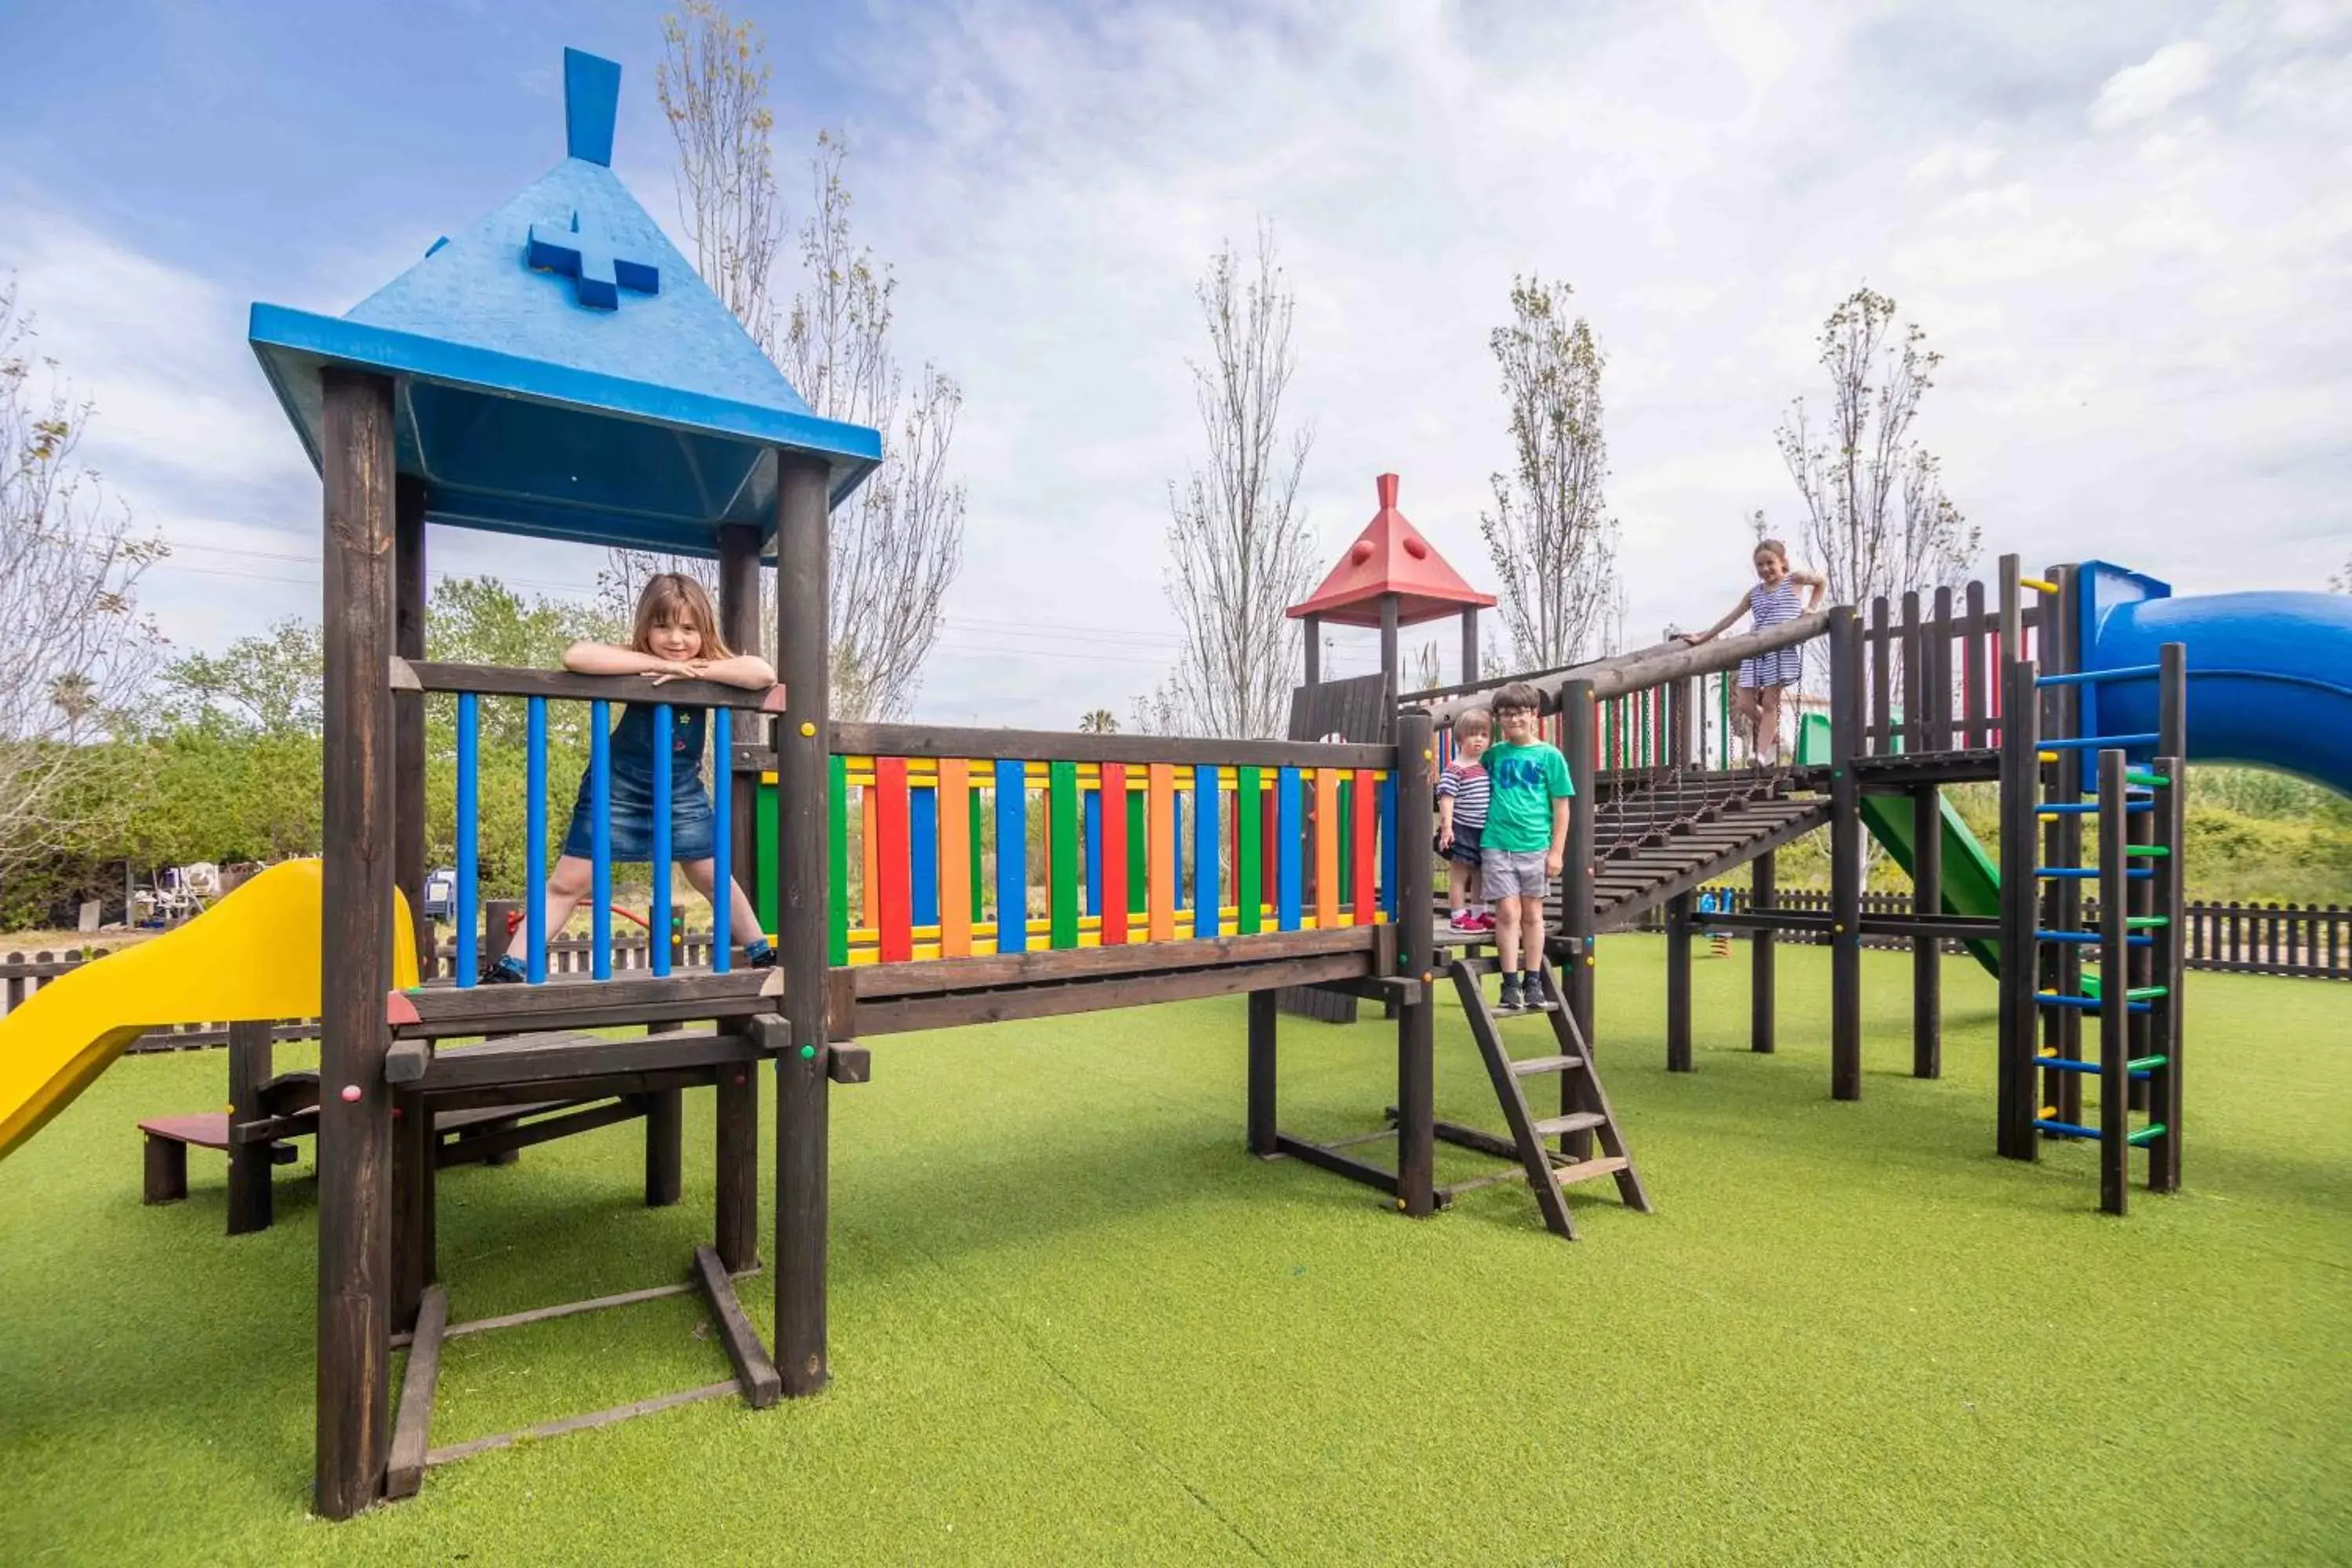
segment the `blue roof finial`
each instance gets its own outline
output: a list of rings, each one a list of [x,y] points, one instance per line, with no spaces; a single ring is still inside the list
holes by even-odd
[[[616,62],[568,47],[563,52],[568,156],[608,167],[612,161],[621,68]]]

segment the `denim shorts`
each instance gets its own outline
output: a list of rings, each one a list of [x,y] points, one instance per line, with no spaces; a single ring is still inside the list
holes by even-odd
[[[653,784],[651,779],[615,766],[609,771],[610,854],[614,862],[650,862],[653,851]],[[715,854],[714,813],[699,773],[674,775],[671,805],[671,859],[685,862],[710,859]],[[593,858],[593,826],[590,778],[583,774],[562,853],[586,860]]]
[[[1481,862],[1482,893],[1489,900],[1517,898],[1544,898],[1548,892],[1547,851],[1512,852],[1490,847],[1484,848]]]
[[[1482,864],[1481,841],[1484,823],[1472,824],[1456,821],[1453,826],[1454,838],[1444,854],[1447,859],[1475,869]]]

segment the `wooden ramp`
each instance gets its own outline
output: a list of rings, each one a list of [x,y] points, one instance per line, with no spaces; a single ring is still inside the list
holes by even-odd
[[[1822,826],[1831,818],[1828,796],[1790,794],[1789,780],[1767,775],[1678,772],[1620,790],[1595,812],[1595,929],[1608,931],[1630,928],[1645,913]]]

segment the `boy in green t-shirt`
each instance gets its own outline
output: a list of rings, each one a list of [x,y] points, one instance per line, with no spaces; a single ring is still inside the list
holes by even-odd
[[[1503,978],[1497,1014],[1515,1014],[1530,1009],[1551,1010],[1557,1005],[1543,994],[1537,975],[1544,947],[1543,904],[1550,879],[1561,874],[1572,784],[1565,757],[1557,748],[1537,737],[1541,694],[1528,683],[1513,683],[1496,694],[1491,710],[1502,739],[1484,754],[1490,790],[1487,819],[1482,840],[1481,882],[1496,910],[1496,939]]]

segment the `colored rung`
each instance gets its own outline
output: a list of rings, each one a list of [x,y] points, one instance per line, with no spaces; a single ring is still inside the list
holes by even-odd
[[[2161,985],[2148,985],[2150,986],[2128,988],[2126,994],[2127,1000],[2138,1000],[2162,997],[2168,994],[2168,987]]]
[[[2095,879],[2102,874],[2097,868],[2056,868],[2036,867],[2036,878],[2054,879]],[[2123,875],[2131,879],[2147,879],[2154,874],[2148,868],[2127,868]]]
[[[2147,929],[2162,928],[2169,924],[2169,917],[2161,915],[2126,916],[2126,924],[2127,929]]]
[[[2019,580],[2021,587],[2040,593],[2054,595],[2060,591],[2058,584],[2042,579],[2021,576]]]
[[[2124,853],[2129,858],[2168,858],[2169,850],[2168,847],[2153,845],[2134,845],[2126,844],[2124,847]]]
[[[2045,942],[2093,944],[2100,942],[2103,939],[2100,933],[2094,931],[2036,931],[2035,937],[2037,941]],[[2145,947],[2152,944],[2153,939],[2146,936],[2126,936],[2126,946]]]
[[[2033,1126],[2038,1130],[2076,1139],[2097,1140],[2102,1136],[2098,1130],[2058,1120],[2053,1117],[2042,1117],[2036,1120]]]
[[[2037,753],[2037,761],[2044,763],[2056,763],[2059,759],[2059,755],[2056,752],[2048,750],[2039,750]]]
[[[2085,1074],[2096,1074],[2102,1070],[2102,1064],[2096,1061],[2048,1056],[2036,1056],[2032,1065],[2038,1070],[2068,1071]],[[2130,1076],[2138,1079],[2145,1079],[2150,1075],[2144,1069],[2131,1072]],[[2160,1062],[2165,1058],[2159,1057],[2150,1059]]]
[[[2072,1006],[2090,1010],[2097,1010],[2104,1005],[2100,997],[2051,993],[2036,993],[2035,999],[2038,1005]],[[2145,1013],[2150,1011],[2149,1003],[2130,1001],[2127,995],[2126,1008],[2133,1013]]]
[[[2070,686],[2155,676],[2160,673],[2160,666],[2151,664],[2039,677],[2035,683],[2037,687]]]
[[[2171,782],[2169,778],[2146,770],[2132,769],[2126,771],[2125,777],[2127,785],[2137,785],[2150,788],[2168,787]],[[2154,742],[2158,737],[2151,736],[2145,738],[2149,742]]]
[[[2045,805],[2037,809],[2037,816],[2055,816],[2074,815],[2094,815],[2100,809],[2099,803],[2094,798],[2083,802]],[[2153,810],[2153,801],[2143,796],[2136,796],[2126,803],[2124,809],[2129,813]]]
[[[2132,1059],[2126,1063],[2126,1069],[2136,1075],[2141,1075],[2167,1063],[2169,1058],[2162,1053]]]
[[[2155,745],[2161,738],[2157,731],[2112,735],[2096,735],[2043,740],[2042,743],[2044,748],[2075,750],[2119,749],[2136,745]],[[2127,782],[2142,782],[2131,780],[2127,773]]]
[[[2131,1146],[2142,1146],[2165,1135],[2168,1130],[2163,1123],[2153,1123],[2128,1134],[2126,1142]]]

